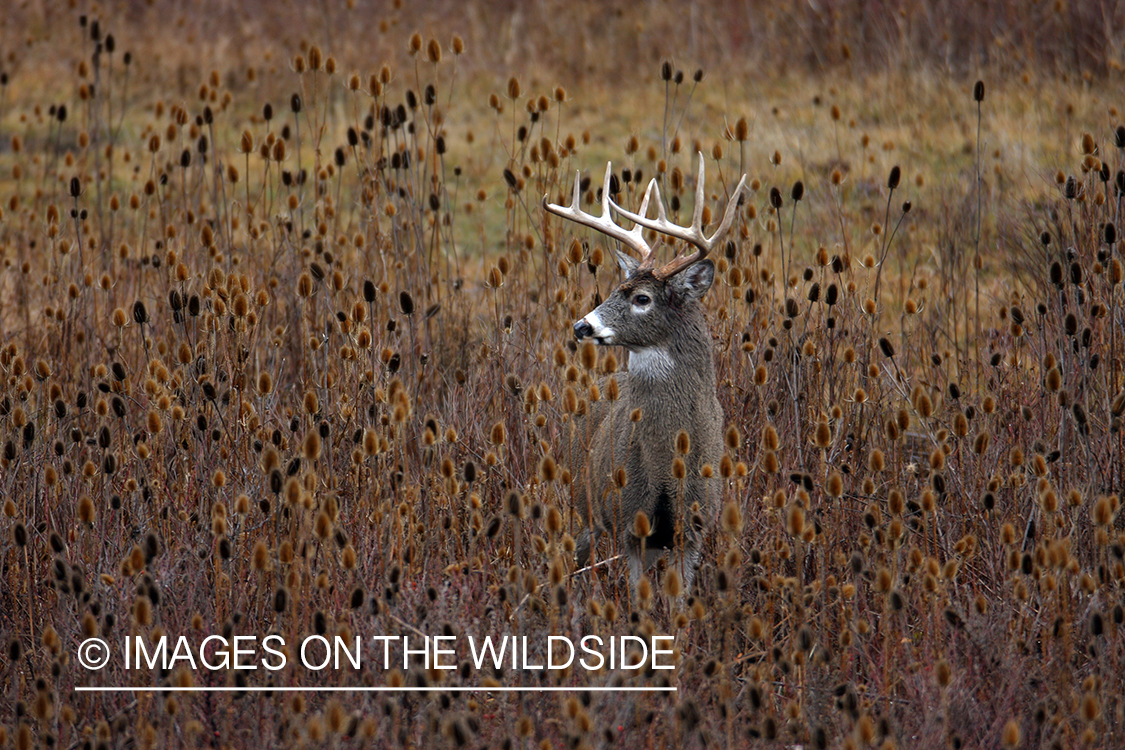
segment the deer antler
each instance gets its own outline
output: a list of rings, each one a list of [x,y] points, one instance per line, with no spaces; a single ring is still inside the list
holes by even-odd
[[[571,205],[566,207],[548,203],[546,195],[543,199],[543,205],[546,210],[554,214],[589,227],[617,240],[636,251],[640,255],[641,267],[650,268],[654,262],[651,246],[643,239],[642,232],[644,227],[637,223],[632,230],[627,231],[612,221],[610,212],[611,206],[616,207],[609,197],[612,172],[612,163],[608,162],[602,192],[602,215],[598,218],[580,210],[580,178],[576,175]],[[647,209],[651,185],[644,197],[641,208],[643,214]]]
[[[641,262],[638,270],[651,270],[655,263],[652,247],[643,239],[643,229],[648,228],[695,245],[696,252],[688,256],[678,256],[652,273],[658,278],[667,279],[687,267],[704,259],[729,229],[737,213],[738,201],[746,180],[744,173],[729,201],[720,225],[709,239],[702,231],[702,214],[705,201],[705,162],[700,152],[695,204],[692,223],[688,228],[677,225],[668,220],[656,179],[651,180],[644,194],[639,213],[633,213],[621,207],[609,197],[613,163],[608,162],[602,192],[602,216],[595,217],[580,210],[580,180],[576,177],[570,207],[564,207],[549,203],[544,195],[543,204],[545,209],[554,214],[589,227],[618,240],[639,253]],[[635,227],[627,231],[612,221],[610,209],[633,221]],[[646,216],[650,200],[655,191],[658,216],[652,220]]]
[[[610,201],[610,205],[617,213],[635,222],[634,233],[641,227],[646,227],[692,244],[697,248],[696,252],[688,256],[678,256],[654,272],[658,278],[667,279],[687,267],[704,259],[729,229],[737,213],[738,202],[746,179],[745,173],[730,198],[720,225],[709,239],[702,232],[702,213],[705,200],[705,161],[700,152],[695,204],[692,223],[688,228],[674,224],[668,220],[655,177],[649,184],[640,212],[635,214]],[[646,216],[649,196],[655,190],[658,215],[656,219],[650,219]]]

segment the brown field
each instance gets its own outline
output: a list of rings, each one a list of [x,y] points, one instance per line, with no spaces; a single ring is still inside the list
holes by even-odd
[[[14,3],[0,27],[0,747],[566,747],[1061,748],[1125,746],[1125,531],[1117,513],[1125,470],[1125,308],[1119,218],[1125,191],[1124,10],[1111,2],[997,3],[850,2],[729,4],[290,2]],[[576,344],[571,327],[619,282],[607,239],[546,214],[540,201],[568,202],[575,174],[590,181],[582,206],[594,212],[607,159],[631,208],[655,176],[681,224],[690,221],[698,151],[707,163],[709,209],[718,215],[742,172],[750,184],[706,302],[726,428],[725,456],[712,470],[723,491],[694,590],[682,600],[664,562],[630,595],[625,565],[607,538],[592,569],[576,570],[572,479],[558,437],[627,364],[624,351]],[[674,636],[673,670],[475,668],[466,641],[526,636],[532,664],[547,658],[547,636]],[[274,636],[287,643],[283,669],[125,668],[123,642]],[[453,671],[397,656],[385,670],[376,636],[454,636]],[[307,636],[361,638],[364,664],[316,671],[296,661]],[[79,664],[79,644],[97,636],[113,648],[104,670]],[[501,692],[493,688],[569,688],[569,692]],[[165,689],[82,692],[90,686]]]

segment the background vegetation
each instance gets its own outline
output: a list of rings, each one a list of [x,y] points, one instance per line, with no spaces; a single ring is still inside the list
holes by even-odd
[[[1122,625],[1125,542],[1117,515],[1123,469],[1121,194],[1124,188],[1121,8],[1116,2],[996,3],[693,3],[677,5],[575,3],[324,3],[22,3],[0,19],[0,443],[0,746],[531,746],[1106,747],[1123,745]],[[604,239],[546,216],[540,198],[562,201],[577,173],[592,204],[608,158],[628,205],[655,175],[687,221],[698,151],[707,162],[713,211],[744,171],[753,180],[707,301],[727,430],[722,499],[693,596],[676,609],[660,569],[632,602],[619,560],[575,572],[569,474],[556,452],[560,430],[593,396],[590,384],[625,367],[622,353],[575,346],[569,326],[612,289],[617,275]],[[84,638],[232,635],[439,634],[470,635],[677,635],[675,674],[393,671],[125,672],[120,661],[93,675],[73,659]],[[413,685],[433,691],[407,694],[79,694],[84,686]],[[604,686],[671,684],[676,694],[452,693],[452,685]]]

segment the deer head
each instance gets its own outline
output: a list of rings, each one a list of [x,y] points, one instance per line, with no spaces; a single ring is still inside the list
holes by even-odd
[[[580,210],[580,179],[575,179],[571,206],[565,207],[549,203],[544,196],[544,208],[551,213],[594,229],[620,242],[637,253],[639,258],[635,259],[615,247],[614,252],[626,277],[623,287],[635,276],[644,275],[659,283],[665,284],[681,272],[704,260],[729,229],[736,215],[740,196],[746,179],[744,174],[729,201],[720,225],[709,238],[703,232],[702,222],[705,199],[705,165],[702,154],[699,154],[699,167],[692,224],[686,227],[669,222],[656,179],[650,181],[643,197],[640,212],[633,213],[619,206],[611,197],[612,162],[607,164],[602,193],[602,212],[599,218]],[[656,268],[653,249],[642,235],[645,227],[694,246],[694,253],[678,256],[661,267]],[[633,228],[627,231],[612,220],[611,210],[635,223]],[[658,216],[653,220],[647,216],[649,204],[655,195]],[[587,336],[579,332],[581,321],[574,326],[579,338]]]

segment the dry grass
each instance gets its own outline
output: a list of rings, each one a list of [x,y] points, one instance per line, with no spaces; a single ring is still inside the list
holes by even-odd
[[[1121,676],[1125,539],[1118,516],[1125,400],[1120,209],[1125,158],[1115,133],[1120,79],[1112,41],[1086,32],[1097,3],[1073,3],[1028,22],[1016,6],[927,20],[913,3],[884,19],[839,3],[834,21],[700,9],[687,39],[668,33],[682,18],[540,4],[507,12],[438,4],[430,15],[319,4],[279,5],[254,18],[217,6],[179,20],[162,7],[108,6],[76,23],[78,10],[19,8],[5,20],[0,107],[0,371],[0,746],[341,746],[371,736],[379,746],[747,746],[880,747],[1120,746],[1125,740]],[[562,201],[577,169],[596,186],[605,163],[665,179],[688,217],[696,149],[707,157],[713,210],[744,170],[754,180],[707,303],[728,437],[722,500],[692,598],[676,612],[653,570],[654,596],[630,602],[623,563],[575,572],[568,467],[555,467],[557,437],[606,366],[607,350],[587,369],[569,329],[617,280],[602,237],[576,234],[540,209],[543,194]],[[547,635],[676,635],[673,672],[378,669],[371,635],[528,636],[539,659]],[[185,636],[195,645],[210,635],[364,636],[364,670],[125,670],[119,656],[97,674],[78,666],[75,650],[85,638]],[[432,688],[415,694],[77,694],[74,686],[406,686]],[[677,686],[677,693],[458,693],[449,686]],[[661,60],[689,60],[682,85],[661,81]],[[550,25],[577,12],[567,50]],[[986,79],[979,135],[973,80]],[[629,181],[625,199],[634,206],[644,185]]]

